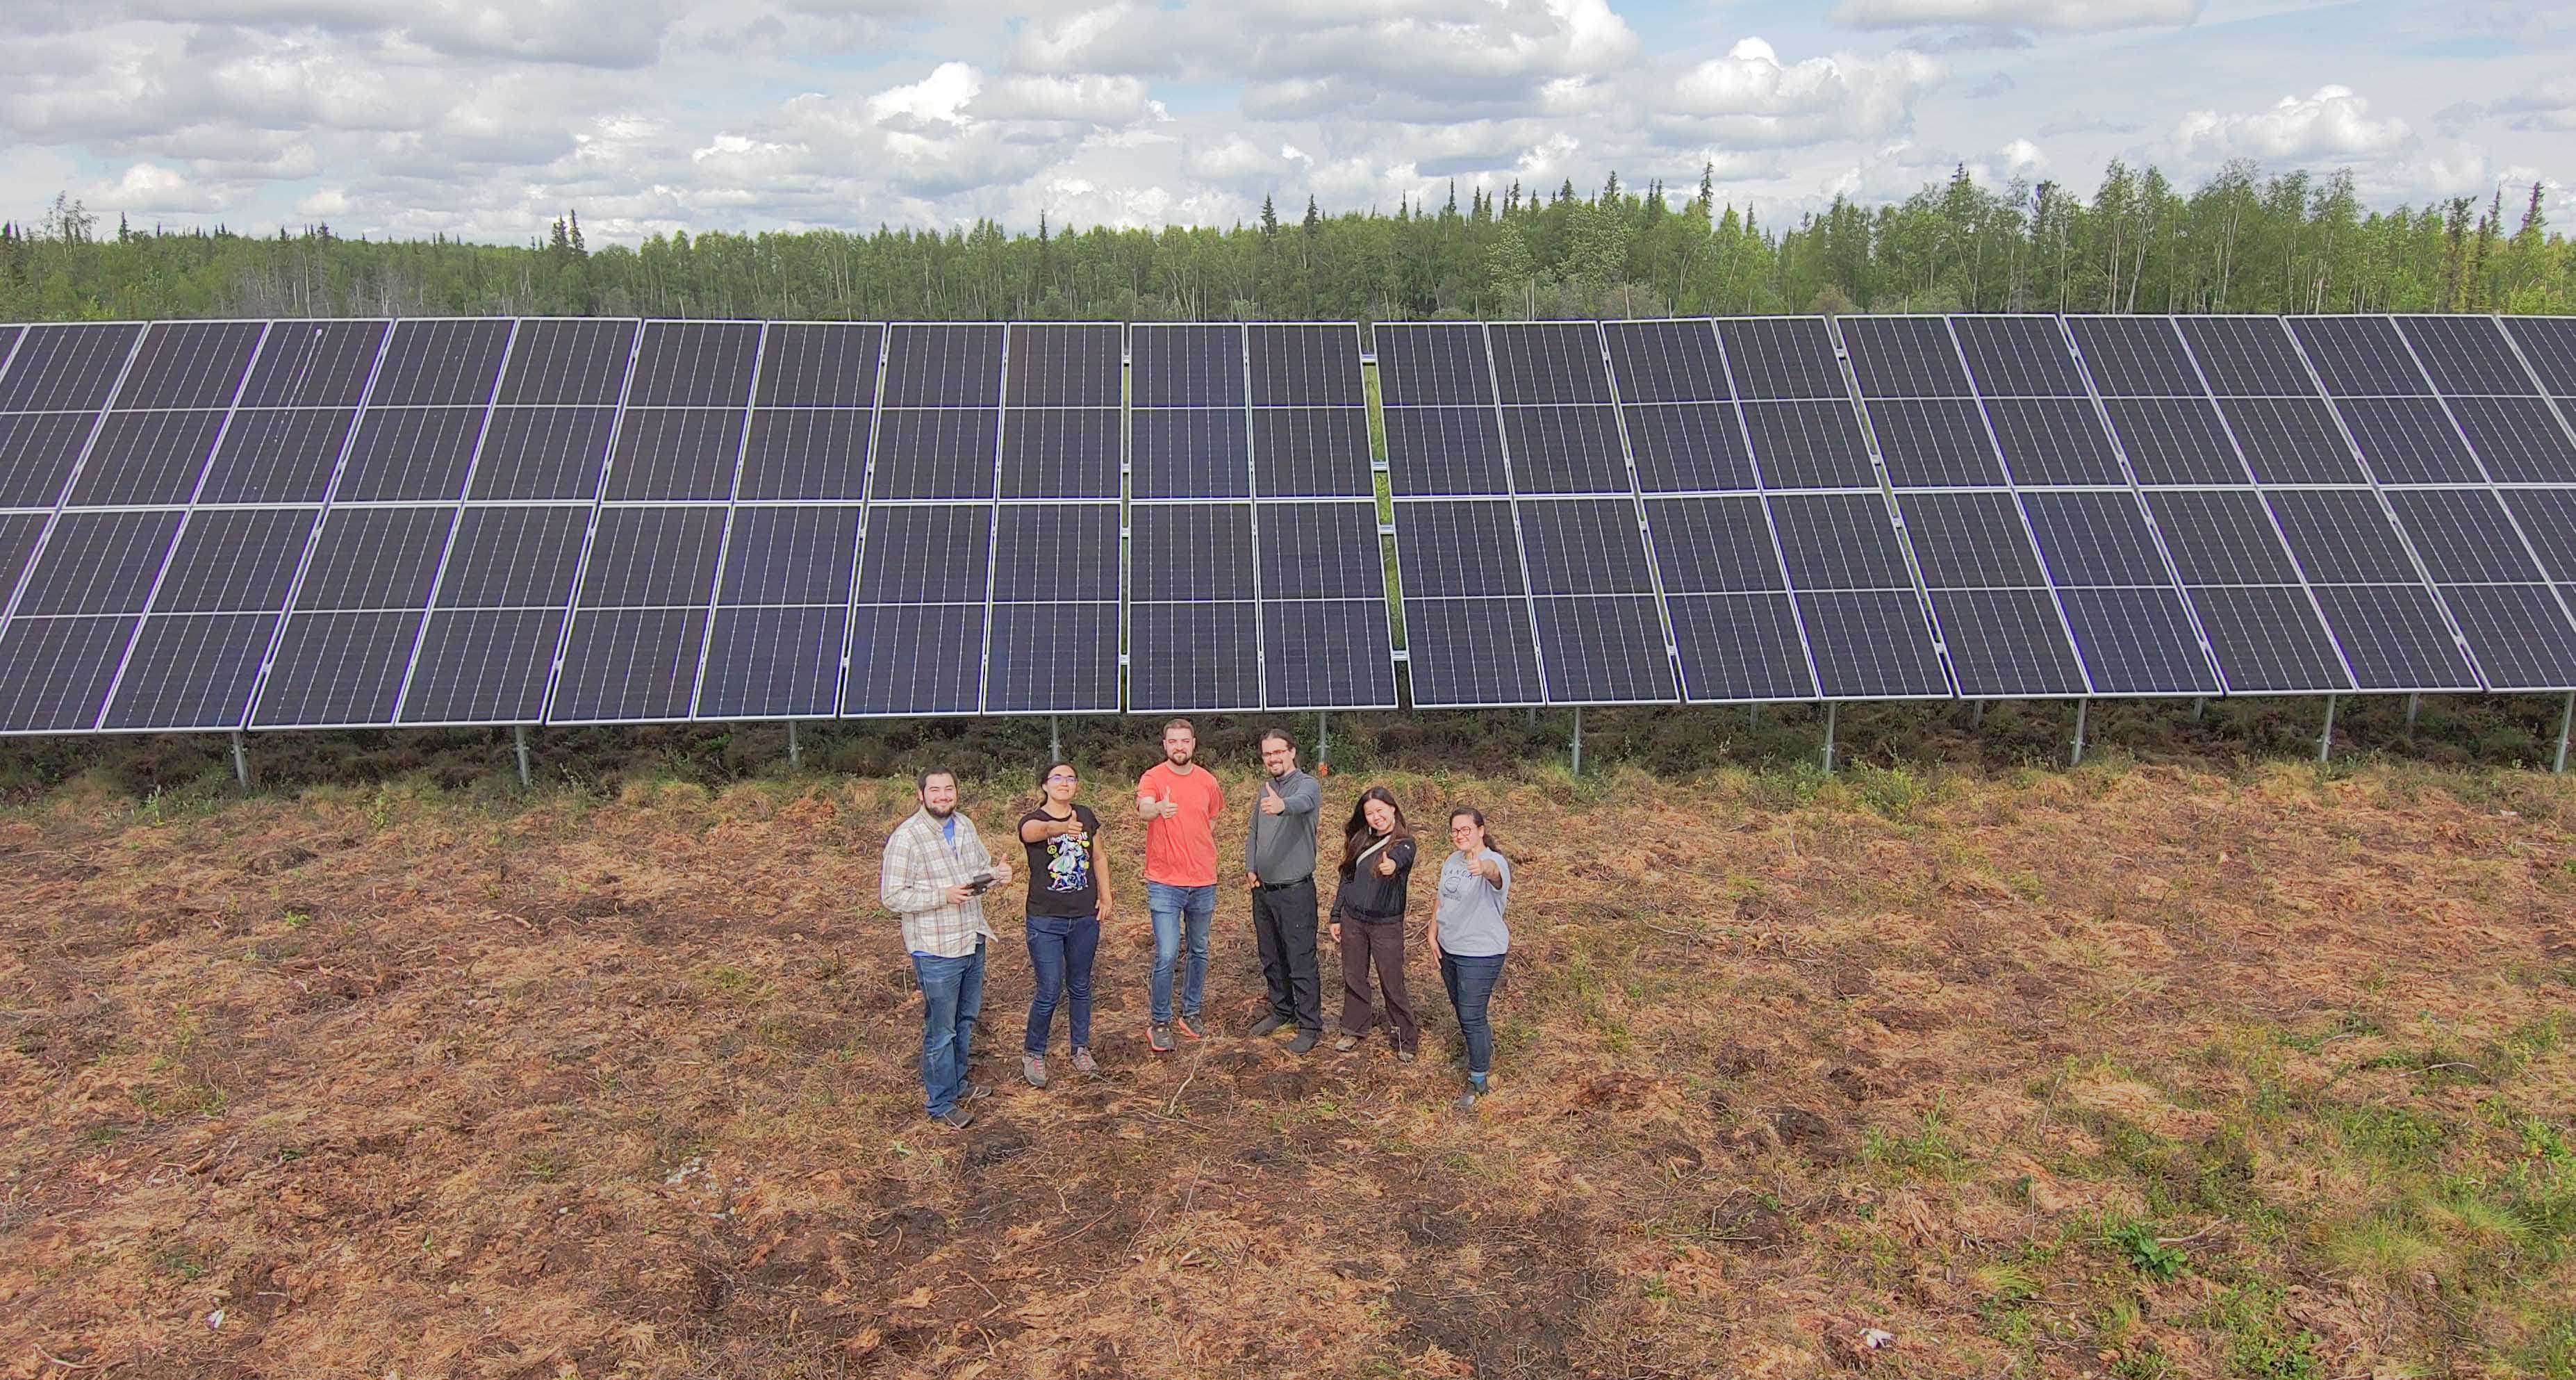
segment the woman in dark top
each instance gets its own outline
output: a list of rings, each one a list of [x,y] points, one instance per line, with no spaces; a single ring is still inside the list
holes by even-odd
[[[1069,995],[1068,1024],[1073,1067],[1087,1077],[1101,1076],[1090,1051],[1093,964],[1101,927],[1113,912],[1109,878],[1098,866],[1098,817],[1088,808],[1073,803],[1079,777],[1071,763],[1055,762],[1041,775],[1041,801],[1020,819],[1019,835],[1026,848],[1028,873],[1026,939],[1036,980],[1024,1043],[1024,1076],[1033,1087],[1047,1086],[1045,1055],[1058,998]]]
[[[1339,886],[1332,910],[1331,934],[1341,951],[1344,999],[1335,1049],[1346,1052],[1354,1048],[1370,1027],[1372,1007],[1367,978],[1373,963],[1384,999],[1396,1057],[1402,1063],[1415,1061],[1420,1026],[1409,1000],[1404,974],[1404,919],[1409,879],[1415,856],[1413,836],[1394,797],[1384,787],[1370,787],[1355,806],[1348,822]]]

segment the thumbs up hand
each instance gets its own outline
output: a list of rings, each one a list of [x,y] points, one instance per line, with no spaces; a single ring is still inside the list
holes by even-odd
[[[1260,808],[1266,814],[1274,816],[1284,813],[1284,802],[1279,796],[1274,786],[1265,784]]]
[[[1397,870],[1395,861],[1390,857],[1381,855],[1375,869],[1378,876],[1385,877],[1393,877]]]

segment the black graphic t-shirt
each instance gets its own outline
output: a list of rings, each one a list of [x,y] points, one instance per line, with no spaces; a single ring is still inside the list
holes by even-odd
[[[1083,827],[1078,834],[1059,835],[1026,845],[1028,877],[1027,915],[1066,918],[1089,917],[1096,913],[1098,893],[1095,871],[1100,826],[1097,816],[1088,807],[1073,805],[1073,816]],[[1036,808],[1021,817],[1021,826],[1034,822],[1050,826],[1064,821]]]

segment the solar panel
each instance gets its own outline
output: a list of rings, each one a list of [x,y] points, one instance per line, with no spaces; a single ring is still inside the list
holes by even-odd
[[[2324,618],[2195,363],[2170,318],[2081,316],[2065,318],[2086,373],[2098,390],[2112,434],[2139,487],[2155,531],[2224,686],[2234,694],[2350,691],[2355,684]]]
[[[691,718],[708,648],[719,574],[724,565],[764,329],[757,322],[651,321],[627,341],[634,360],[574,597],[545,714],[548,723],[665,722]],[[619,342],[582,342],[600,354]],[[468,698],[486,688],[457,686]],[[583,398],[596,398],[596,385],[584,385]]]
[[[2223,688],[2203,632],[2183,595],[2137,489],[2132,484],[2059,319],[2052,316],[1953,316],[1950,323],[2045,574],[2083,663],[2085,677],[2095,692],[2127,696],[2215,694]]]
[[[261,340],[172,554],[108,696],[99,726],[108,730],[230,729],[241,725],[353,434],[355,417],[392,332],[386,321],[277,321]],[[292,505],[223,508],[219,504]]]
[[[1246,348],[1255,521],[1262,705],[1273,710],[1393,708],[1398,703],[1358,331],[1353,324],[1261,324],[1247,328]]]
[[[1909,571],[1902,539],[1852,403],[1831,332],[1822,318],[1753,318],[1717,322],[1725,374],[1739,412],[1755,484],[1765,492],[1764,505],[1820,699],[1949,697],[1954,690],[1920,591]],[[1701,627],[1721,606],[1711,604],[1687,617],[1681,607],[1673,614],[1686,668],[1691,641],[1717,635]],[[1732,640],[1759,639],[1773,619],[1759,618],[1749,633],[1723,629]]]
[[[1453,323],[1379,323],[1375,329],[1412,703],[1419,708],[1531,705],[1546,702],[1535,617],[1510,492],[1492,371],[1481,326]]]
[[[1006,335],[1002,325],[903,324],[888,326],[852,609],[840,713],[850,717],[975,714],[982,706]]]
[[[1503,421],[1504,444],[1550,703],[1670,702],[1681,696],[1657,582],[1600,329],[1591,323],[1512,323],[1488,327]]]
[[[2,640],[28,660],[0,672],[0,731],[83,732],[98,729],[148,622],[150,638],[142,677],[114,726],[197,726],[200,713],[215,712],[220,728],[237,726],[268,627],[252,622],[178,624],[146,618],[158,607],[230,612],[235,602],[274,618],[283,589],[274,576],[299,556],[316,510],[291,510],[276,520],[211,518],[186,540],[213,453],[270,325],[260,322],[178,322],[146,328],[133,345],[48,528],[35,543]],[[97,397],[92,378],[64,368],[45,382],[56,397]],[[85,356],[102,372],[109,351],[85,342],[59,351],[38,350],[36,361],[58,363]],[[196,657],[187,704],[155,691],[170,688],[175,657]],[[164,587],[179,556],[181,581],[164,604]],[[62,620],[78,627],[39,628],[43,620]]]
[[[1676,647],[1682,694],[1692,702],[1713,703],[1816,698],[1816,674],[1774,533],[1715,323],[1706,321],[1604,322],[1603,329]]]
[[[1618,426],[1617,408],[1596,326],[1537,322],[1495,326],[1391,323],[1379,326],[1379,352],[1414,703],[1423,707],[1670,700],[1680,694]],[[1558,506],[1581,495],[1597,495],[1631,514],[1611,554],[1569,548],[1563,535],[1593,510]],[[1533,527],[1544,548],[1531,560]]]
[[[1835,322],[1851,360],[1879,457],[1889,477],[1960,695],[1978,698],[2081,696],[2096,689],[2073,640],[2073,627],[2047,577],[2029,524],[1968,375],[1962,350],[1947,321],[1937,317],[1846,317]],[[1998,336],[1995,344],[2027,345]]]
[[[692,715],[699,719],[831,717],[838,712],[850,630],[878,367],[886,338],[883,326],[839,323],[793,325],[772,322],[752,345],[753,390]]]
[[[1128,705],[1135,712],[1250,710],[1262,705],[1260,612],[1255,560],[1248,331],[1241,325],[1139,325],[1134,328],[1134,402],[1130,423],[1133,476],[1126,589],[1129,626]]]
[[[2276,317],[2176,317],[2188,347],[2219,394],[2224,419],[2276,519],[2360,690],[2475,690],[2480,681],[2432,590],[2413,568],[2370,585],[2338,583],[2318,571],[2336,567],[2335,548],[2385,540],[2394,530],[2393,519],[2376,498],[2367,469],[2323,393],[2294,334]],[[2328,506],[2287,504],[2285,485],[2333,486],[2350,500]],[[2343,376],[2364,380],[2386,372],[2387,361],[2355,357]]]
[[[2496,483],[2576,477],[2576,446],[2493,317],[2302,318],[2292,323],[2331,388],[2383,387],[2391,396],[2338,396],[2337,405],[2351,424],[2414,557],[2457,626],[2488,688],[2534,690],[2576,688],[2576,612],[2542,565],[2539,547]],[[2353,361],[2359,357],[2377,366],[2364,375]],[[2388,419],[2391,409],[2404,409],[2402,424]]]
[[[392,330],[249,719],[257,727],[529,723],[542,721],[582,553],[610,453],[640,325],[632,319],[529,319],[518,321],[401,321]]]
[[[996,491],[999,499],[990,557],[982,706],[987,713],[1115,713],[1119,707],[1120,606],[1118,504],[1125,451],[1122,429],[1127,331],[1117,324],[1012,324],[1007,340],[1006,399]],[[1240,395],[1240,353],[1236,353],[1234,387]]]

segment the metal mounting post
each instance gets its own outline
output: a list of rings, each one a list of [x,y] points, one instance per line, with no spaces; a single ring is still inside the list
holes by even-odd
[[[2192,722],[2198,723],[2203,721],[2207,701],[2205,697],[2195,697],[2193,707]]]
[[[1050,736],[1050,748],[1049,757],[1050,763],[1063,760],[1059,720],[1057,716],[1050,715],[1048,721]]]
[[[237,730],[231,733],[231,745],[237,780],[242,789],[246,791],[250,788],[251,781],[243,734]]]
[[[2407,702],[2406,725],[2407,732],[2411,737],[2417,725],[2421,696],[2420,692],[2409,693]]]
[[[2563,710],[2557,750],[2552,773],[2564,774],[2567,765],[2571,726],[2576,726],[2576,693],[2571,693]]]
[[[532,781],[526,727],[522,725],[513,725],[513,733],[518,777],[523,788],[531,787]]]
[[[1749,715],[1748,732],[1759,732],[1760,714],[1760,704],[1756,702],[1748,705]]]
[[[2326,697],[2324,729],[2321,734],[2318,761],[2322,764],[2330,761],[2333,728],[2336,706],[2336,696],[2330,694]]]
[[[2080,765],[2084,750],[2089,698],[2078,698],[2077,703],[2070,767]]]
[[[1981,729],[1986,707],[1986,701],[1982,699],[1972,701],[1972,729]]]
[[[787,751],[792,771],[801,770],[801,750],[795,720],[791,719],[786,722],[786,739]]]
[[[1571,760],[1573,773],[1579,775],[1582,769],[1582,709],[1578,705],[1574,710]]]
[[[1837,714],[1838,704],[1828,700],[1822,760],[1824,771],[1830,775],[1835,769]]]
[[[1328,712],[1318,710],[1318,728],[1317,761],[1319,766],[1329,765],[1329,733]]]

